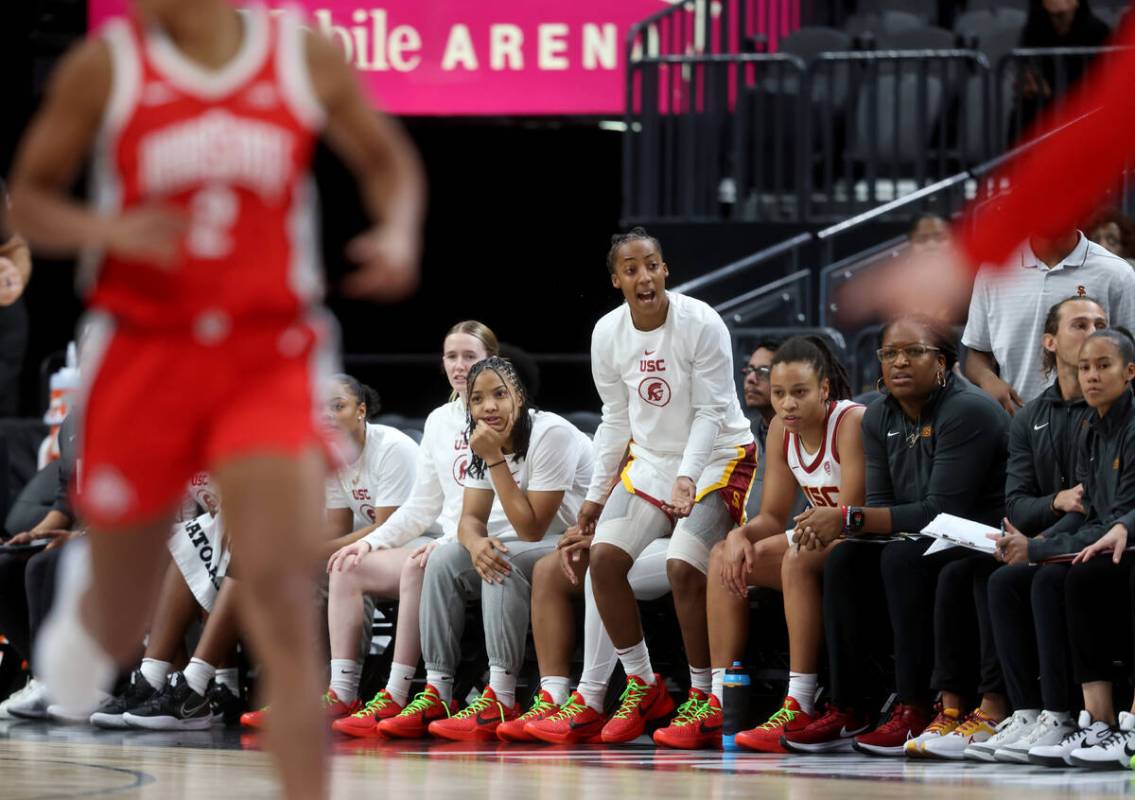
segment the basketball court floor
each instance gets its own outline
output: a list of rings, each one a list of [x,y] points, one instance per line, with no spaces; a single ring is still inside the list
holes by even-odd
[[[809,757],[657,750],[643,740],[623,747],[540,747],[337,739],[332,763],[334,798],[398,798],[526,800],[624,800],[635,797],[722,800],[737,798],[781,800],[896,799],[1002,800],[1135,795],[1135,773],[1125,771],[1091,772],[969,763],[915,763],[847,755]],[[105,731],[25,722],[0,722],[0,798],[7,800],[61,800],[65,798],[267,798],[277,795],[271,767],[255,736],[232,730],[174,734]]]

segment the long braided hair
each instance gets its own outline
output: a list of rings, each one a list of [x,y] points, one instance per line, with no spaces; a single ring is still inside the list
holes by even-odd
[[[513,451],[512,455],[518,460],[526,457],[530,441],[532,428],[532,418],[530,412],[537,410],[529,400],[527,391],[516,369],[509,360],[496,356],[491,356],[472,365],[467,376],[467,391],[470,398],[478,377],[486,371],[492,371],[520,398],[521,402],[510,435]],[[477,479],[483,478],[485,473],[485,464],[480,456],[471,451],[471,458],[467,473]],[[467,405],[467,436],[471,439],[475,425],[472,415],[470,401]]]

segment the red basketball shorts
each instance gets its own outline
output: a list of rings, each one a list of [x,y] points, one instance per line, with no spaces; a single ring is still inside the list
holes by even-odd
[[[327,445],[320,415],[322,387],[335,365],[333,321],[314,316],[294,323],[240,323],[207,331],[208,337],[183,331],[161,332],[116,329],[112,320],[95,312],[84,332],[79,463],[73,488],[75,507],[84,523],[100,528],[126,527],[155,521],[174,510],[194,472],[214,469],[243,456],[268,455],[296,456],[309,447]]]

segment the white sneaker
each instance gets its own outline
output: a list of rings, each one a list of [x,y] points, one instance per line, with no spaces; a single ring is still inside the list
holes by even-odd
[[[105,703],[111,697],[104,693],[100,693],[100,700],[92,706],[86,707],[70,707],[54,703],[50,704],[46,710],[47,716],[54,721],[63,724],[88,724],[93,713]]]
[[[994,735],[999,724],[978,708],[972,712],[948,735],[929,740],[923,746],[923,754],[930,757],[952,760],[960,760],[964,758],[965,750],[972,744],[986,741]]]
[[[1082,710],[1079,715],[1076,729],[1067,734],[1056,744],[1035,746],[1028,751],[1029,762],[1040,766],[1063,767],[1072,765],[1069,759],[1072,752],[1097,745],[1112,733],[1112,729],[1105,722],[1093,720],[1088,710]]]
[[[37,680],[32,679],[24,690],[19,693],[21,696],[18,701],[13,698],[8,705],[8,712],[11,716],[22,719],[39,720],[47,718],[47,709],[49,701],[46,685]]]
[[[921,758],[927,755],[925,748],[928,742],[939,739],[950,734],[965,720],[965,716],[960,709],[939,709],[938,713],[920,735],[906,741],[904,748],[904,755],[909,758]]]
[[[1072,752],[1069,757],[1070,763],[1076,766],[1098,769],[1127,769],[1132,755],[1135,754],[1135,715],[1128,712],[1120,712],[1117,726],[1106,739],[1094,746],[1080,748]]]
[[[997,726],[995,734],[985,741],[972,743],[964,751],[965,758],[985,762],[994,762],[997,750],[1015,742],[1031,731],[1037,720],[1039,714],[1038,710],[1018,710]]]
[[[1075,724],[1068,712],[1054,712],[1042,710],[1031,729],[1024,732],[1016,741],[1000,747],[995,753],[995,761],[1002,763],[1012,763],[1029,764],[1029,750],[1035,747],[1057,744],[1069,733],[1075,729]]]
[[[50,687],[53,698],[61,705],[71,708],[92,708],[97,705],[100,695],[110,688],[117,673],[115,665],[85,628],[79,616],[80,602],[91,581],[89,542],[82,537],[65,546],[59,561],[56,582],[57,590],[52,609],[45,621],[35,644],[35,663],[37,672],[45,684]]]
[[[24,686],[10,695],[2,702],[0,702],[0,719],[11,719],[13,718],[8,709],[12,704],[22,702],[25,697],[30,693],[36,690],[38,683],[34,678],[30,678]]]

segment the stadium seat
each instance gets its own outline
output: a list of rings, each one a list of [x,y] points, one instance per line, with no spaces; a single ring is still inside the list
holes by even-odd
[[[889,12],[898,11],[918,18],[924,23],[934,22],[938,16],[938,0],[860,0],[857,6],[859,13],[870,13],[883,14]]]
[[[423,433],[421,430],[411,427],[403,427],[399,429],[417,443],[420,444],[422,439]]]
[[[915,15],[900,11],[888,11],[884,13],[859,13],[849,16],[843,29],[850,35],[859,38],[872,38],[909,29],[917,29],[926,26],[926,22]]]
[[[562,416],[583,432],[589,435],[593,435],[597,429],[602,419],[601,414],[589,411],[576,411],[562,414]]]
[[[957,38],[953,32],[939,27],[922,25],[917,27],[906,27],[896,30],[886,30],[876,35],[875,44],[875,50],[943,50],[956,48]]]

